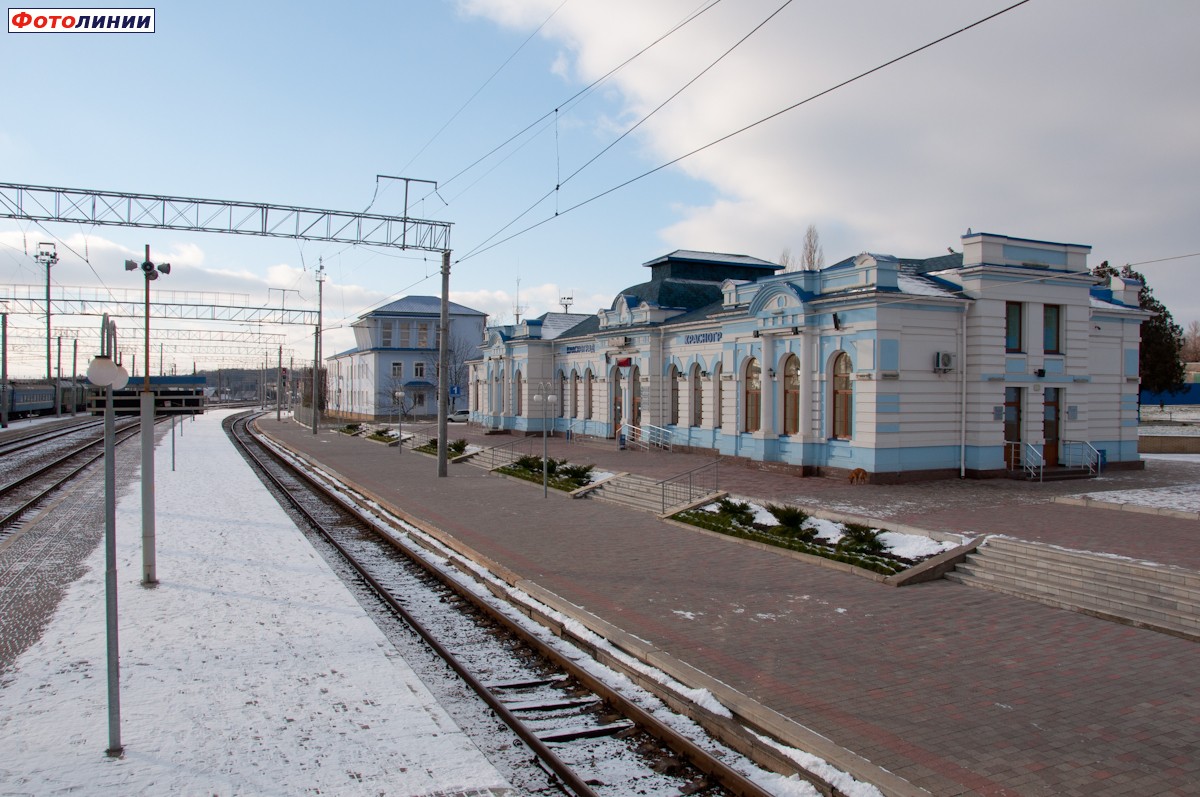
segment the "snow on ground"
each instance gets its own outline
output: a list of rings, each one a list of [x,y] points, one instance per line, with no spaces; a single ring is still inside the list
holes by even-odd
[[[177,470],[172,473],[169,452],[160,446],[156,462],[158,588],[141,588],[140,493],[136,482],[119,498],[117,523],[123,759],[108,759],[103,546],[91,556],[89,574],[71,586],[41,640],[22,655],[0,685],[0,793],[161,794],[299,794],[354,795],[456,793],[509,787],[457,727],[235,452],[220,426],[227,411],[216,411],[187,424],[186,434],[177,439]]]
[[[913,560],[923,559],[939,554],[957,546],[956,542],[941,542],[919,535],[885,531],[880,536],[891,554]],[[816,537],[835,545],[843,535],[844,528],[842,523],[820,517],[809,517],[804,524],[805,528],[816,529]],[[748,504],[754,515],[754,522],[770,526],[778,525],[776,519],[765,507],[752,500],[742,497],[730,496],[729,500]],[[700,508],[715,513],[718,509],[718,503],[710,503]],[[865,510],[862,514],[868,514]]]
[[[1200,512],[1200,484],[1192,483],[1153,488],[1082,493],[1068,496],[1072,498],[1083,498],[1115,504],[1128,504],[1187,512]],[[1141,459],[1200,463],[1200,454],[1142,454]]]
[[[1142,405],[1140,413],[1141,421],[1167,421],[1200,422],[1200,406],[1192,405],[1168,405],[1161,409],[1155,405]]]
[[[1156,425],[1143,425],[1139,427],[1138,432],[1139,436],[1184,436],[1189,437],[1196,436],[1200,436],[1200,425],[1195,424],[1185,425]]]

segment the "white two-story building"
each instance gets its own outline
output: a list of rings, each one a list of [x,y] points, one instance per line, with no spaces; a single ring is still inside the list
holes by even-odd
[[[1098,286],[1086,263],[1090,247],[968,232],[961,252],[919,260],[865,253],[817,270],[784,272],[778,264],[739,255],[678,251],[649,262],[651,280],[622,291],[610,307],[571,325],[534,322],[490,329],[480,359],[470,364],[470,411],[488,427],[539,433],[544,412],[553,431],[617,438],[651,438],[814,474],[863,469],[875,480],[951,475],[992,476],[1014,468],[1098,465],[1140,467],[1137,451],[1138,349],[1143,312],[1137,308],[1140,284],[1116,278]],[[554,403],[532,400],[553,393]]]
[[[326,359],[326,413],[332,417],[360,421],[386,420],[400,415],[422,417],[437,416],[437,367],[439,346],[440,298],[432,296],[407,296],[359,317],[353,324],[356,346]],[[486,325],[486,313],[451,302],[449,311],[450,407],[452,411],[466,403],[466,362],[478,356]]]

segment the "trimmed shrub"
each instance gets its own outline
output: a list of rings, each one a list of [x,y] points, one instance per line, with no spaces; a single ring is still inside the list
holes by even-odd
[[[755,516],[748,503],[733,501],[727,498],[723,498],[718,501],[718,514],[724,516],[729,519],[732,523],[748,527],[752,527]]]

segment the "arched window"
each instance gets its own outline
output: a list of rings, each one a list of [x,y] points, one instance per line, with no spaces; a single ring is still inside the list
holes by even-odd
[[[693,364],[689,377],[691,388],[691,426],[696,427],[701,427],[703,420],[703,385],[701,375],[701,369],[699,364]]]
[[[565,375],[560,372],[558,383],[558,394],[556,411],[556,415],[560,417],[564,416],[567,408],[566,397],[567,384]]]
[[[799,418],[800,398],[800,380],[799,359],[794,355],[789,355],[786,360],[782,369],[783,377],[783,435],[797,435],[800,430]]]
[[[832,437],[842,439],[848,439],[852,436],[853,393],[851,377],[852,364],[849,355],[843,352],[837,355],[833,363],[832,373],[833,377],[832,394],[833,403],[832,424]]]
[[[673,364],[670,368],[668,376],[669,404],[670,409],[669,416],[669,424],[674,425],[679,425],[679,406],[680,402],[679,389],[679,369]]]
[[[723,416],[723,400],[722,363],[719,361],[714,364],[711,372],[713,400],[714,421],[713,428],[718,429],[722,428]]]
[[[593,416],[594,401],[593,403],[595,378],[590,369],[585,373],[585,388],[584,403],[585,417],[592,420]]]
[[[756,358],[749,358],[745,366],[744,391],[744,432],[757,432],[761,427],[761,368]]]
[[[515,390],[515,415],[519,416],[523,415],[522,376],[520,369],[515,372],[513,382]]]
[[[568,418],[578,418],[579,401],[580,379],[578,373],[572,372],[570,379],[570,409]]]

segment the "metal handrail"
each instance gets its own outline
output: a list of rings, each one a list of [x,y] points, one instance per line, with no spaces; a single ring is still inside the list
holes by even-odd
[[[1100,455],[1098,450],[1087,441],[1077,440],[1062,440],[1062,444],[1065,456],[1065,463],[1067,467],[1077,467],[1074,463],[1074,454],[1077,450],[1079,456],[1079,467],[1087,469],[1090,475],[1098,475],[1100,464]]]
[[[1018,441],[1006,441],[1005,445],[1010,453],[1014,449],[1020,453],[1019,463],[1023,471],[1027,473],[1030,480],[1036,477],[1039,482],[1044,481],[1044,472],[1045,460],[1041,451],[1031,444]],[[1007,455],[1006,462],[1012,463],[1013,457]],[[1008,469],[1012,469],[1011,464]]]
[[[534,437],[522,437],[507,443],[485,449],[475,456],[475,462],[485,462],[490,470],[506,465],[514,461],[524,454],[531,454],[534,441],[538,439]],[[517,447],[522,445],[527,449],[518,454]]]
[[[658,482],[662,494],[661,513],[666,514],[668,506],[676,506],[689,503],[703,496],[718,492],[719,488],[718,467],[719,459],[697,467]],[[668,497],[675,499],[669,502]]]
[[[655,426],[648,424],[640,427],[632,424],[625,424],[622,428],[622,433],[626,435],[626,443],[636,443],[645,449],[656,447],[671,451],[671,431],[662,427]]]

